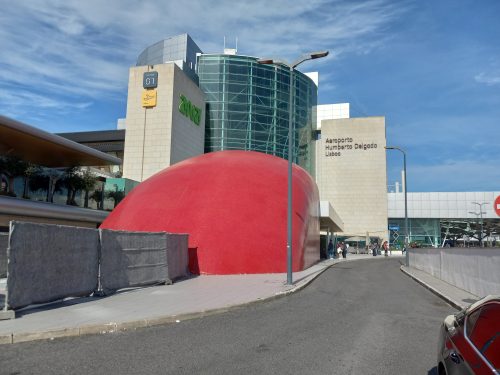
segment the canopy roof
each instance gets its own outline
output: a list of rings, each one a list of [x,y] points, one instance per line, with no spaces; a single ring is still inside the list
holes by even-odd
[[[47,132],[3,116],[0,116],[0,155],[8,155],[15,156],[38,165],[49,167],[91,166],[114,165],[119,165],[122,163],[121,159],[115,157],[69,140],[60,136]]]

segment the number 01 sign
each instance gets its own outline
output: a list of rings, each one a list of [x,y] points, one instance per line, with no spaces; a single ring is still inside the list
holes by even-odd
[[[158,79],[158,72],[154,71],[152,72],[145,72],[143,76],[143,88],[155,88],[157,87]]]

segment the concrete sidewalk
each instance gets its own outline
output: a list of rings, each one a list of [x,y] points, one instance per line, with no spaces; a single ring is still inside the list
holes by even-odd
[[[300,290],[331,266],[335,264],[374,257],[364,254],[349,254],[347,259],[324,260],[306,270],[293,274],[294,285],[286,285],[286,274],[258,274],[211,276],[203,275],[177,281],[173,284],[127,290],[102,298],[97,297],[77,298],[16,311],[16,319],[0,321],[0,344],[13,343],[42,339],[119,331],[170,323],[215,314],[252,303],[279,297]]]
[[[34,340],[131,330],[138,328],[173,323],[223,312],[248,304],[280,297],[302,289],[327,269],[335,264],[365,259],[379,260],[387,258],[383,256],[374,257],[366,254],[349,254],[347,259],[324,260],[306,270],[293,274],[294,285],[286,285],[286,274],[227,275],[223,276],[198,276],[178,281],[173,284],[134,289],[120,292],[104,298],[93,297],[69,299],[65,301],[22,310],[16,312],[16,319],[0,321],[0,344],[16,343]],[[417,270],[401,267],[403,271],[442,297],[456,307],[460,303],[469,303],[478,298]]]
[[[439,279],[423,271],[411,267],[401,266],[401,270],[410,277],[454,307],[460,310],[466,307],[480,299],[480,297],[458,288]]]

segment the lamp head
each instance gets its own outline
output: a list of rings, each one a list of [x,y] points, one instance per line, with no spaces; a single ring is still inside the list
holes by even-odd
[[[325,50],[323,51],[319,51],[310,53],[310,57],[311,59],[315,59],[325,57],[329,54],[329,51]]]

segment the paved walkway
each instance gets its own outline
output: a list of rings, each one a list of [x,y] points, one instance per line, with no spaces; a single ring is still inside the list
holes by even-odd
[[[334,264],[364,259],[380,260],[386,257],[380,256],[375,258],[365,254],[349,254],[347,259],[325,260],[304,271],[293,273],[293,285],[286,285],[286,274],[229,275],[223,276],[198,276],[178,281],[173,284],[128,290],[103,298],[94,297],[71,299],[65,301],[22,310],[16,312],[16,319],[0,321],[0,344],[14,343],[42,339],[119,331],[170,323],[209,315],[222,312],[248,304],[279,297],[301,289]],[[449,300],[455,299],[464,303],[475,296],[461,294],[465,291],[451,292],[450,285],[433,278],[413,271],[403,270],[415,278],[421,278],[426,286],[436,285],[436,290],[442,289]]]
[[[456,308],[460,310],[466,307],[480,299],[480,297],[458,288],[439,279],[423,271],[414,268],[402,266],[401,270],[409,276]]]

